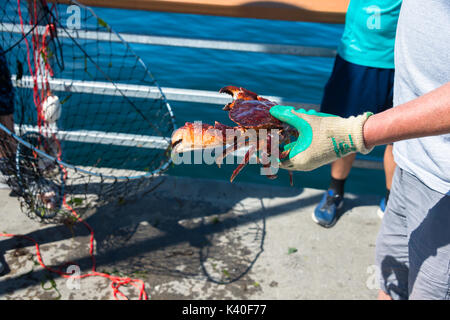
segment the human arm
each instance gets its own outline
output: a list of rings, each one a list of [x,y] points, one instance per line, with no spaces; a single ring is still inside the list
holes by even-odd
[[[430,92],[411,101],[372,116],[368,118],[364,125],[363,130],[365,144],[368,149],[377,145],[382,145],[402,140],[421,137],[450,133],[450,81],[448,83]]]
[[[407,139],[441,134],[450,133],[450,82],[424,95],[404,104],[375,115],[367,113],[357,117],[343,118],[313,111],[297,110],[293,107],[281,106],[273,106],[270,111],[273,116],[295,127],[299,132],[299,139],[285,147],[290,151],[287,160],[280,163],[281,168],[293,170],[309,171],[354,152],[368,153],[377,145],[381,145]]]

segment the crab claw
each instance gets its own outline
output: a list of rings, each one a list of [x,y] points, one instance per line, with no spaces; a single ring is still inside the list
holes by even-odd
[[[245,100],[258,100],[258,95],[255,93],[242,87],[231,86],[227,86],[222,88],[219,90],[219,93],[226,93],[232,96],[234,100],[240,99]]]
[[[171,143],[172,149],[172,153],[181,153],[194,150],[210,148],[211,147],[223,146],[223,134],[221,130],[219,130],[208,124],[196,123],[192,123],[186,122],[184,126],[179,128],[172,134]]]
[[[227,111],[231,110],[234,106],[236,100],[259,100],[260,98],[257,94],[253,92],[241,87],[231,86],[227,86],[220,89],[218,93],[225,93],[230,95],[233,97],[233,101],[227,104],[223,109],[223,110]]]
[[[234,98],[232,99],[237,99],[237,96],[241,88],[234,86],[229,85],[231,86],[226,86],[220,89],[219,92],[220,93],[225,93],[230,95]]]
[[[184,126],[176,130],[172,135],[171,139],[172,155],[180,153],[203,149],[218,148],[223,147],[228,144],[234,143],[237,138],[243,133],[240,127],[231,127],[220,123],[216,121],[214,125],[204,124],[200,122],[193,122],[195,123],[186,122]],[[228,131],[231,130],[232,134]]]
[[[234,105],[234,99],[235,101],[239,92],[239,88],[235,86],[227,86],[222,88],[219,91],[219,93],[225,93],[230,95],[233,97],[233,101],[229,103],[226,104],[223,108],[224,111],[228,111],[231,110]]]

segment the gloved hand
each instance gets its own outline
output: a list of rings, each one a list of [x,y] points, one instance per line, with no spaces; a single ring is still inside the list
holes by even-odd
[[[365,122],[372,113],[368,112],[356,117],[343,118],[329,114],[318,112],[314,110],[295,109],[294,107],[277,105],[270,109],[271,115],[280,120],[294,127],[298,130],[299,134],[298,140],[285,146],[284,150],[290,150],[288,159],[280,163],[281,168],[292,170],[309,171],[336,160],[351,153],[359,152],[365,154],[369,153],[373,148],[367,149],[364,143],[363,134],[363,126]]]

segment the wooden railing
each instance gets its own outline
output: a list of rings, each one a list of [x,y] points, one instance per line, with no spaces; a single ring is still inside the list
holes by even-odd
[[[258,0],[168,0],[77,0],[81,3],[90,6],[154,11],[199,14],[221,16],[255,18],[277,20],[301,21],[329,23],[345,23],[345,14],[350,0],[274,0],[270,1]],[[67,3],[70,1],[64,0],[52,0],[62,3]]]

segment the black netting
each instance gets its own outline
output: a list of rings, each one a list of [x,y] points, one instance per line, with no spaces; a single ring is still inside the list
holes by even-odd
[[[31,217],[40,218],[44,221],[59,222],[67,216],[69,204],[80,213],[100,202],[113,198],[119,201],[129,195],[151,189],[152,179],[168,167],[170,160],[168,149],[171,134],[174,129],[174,119],[169,105],[154,78],[143,62],[109,25],[90,9],[73,1],[69,4],[62,4],[40,0],[7,0],[1,2],[0,17],[0,100],[1,124],[0,167],[4,179],[18,195],[24,211]],[[14,106],[14,125],[9,121],[7,108]]]

